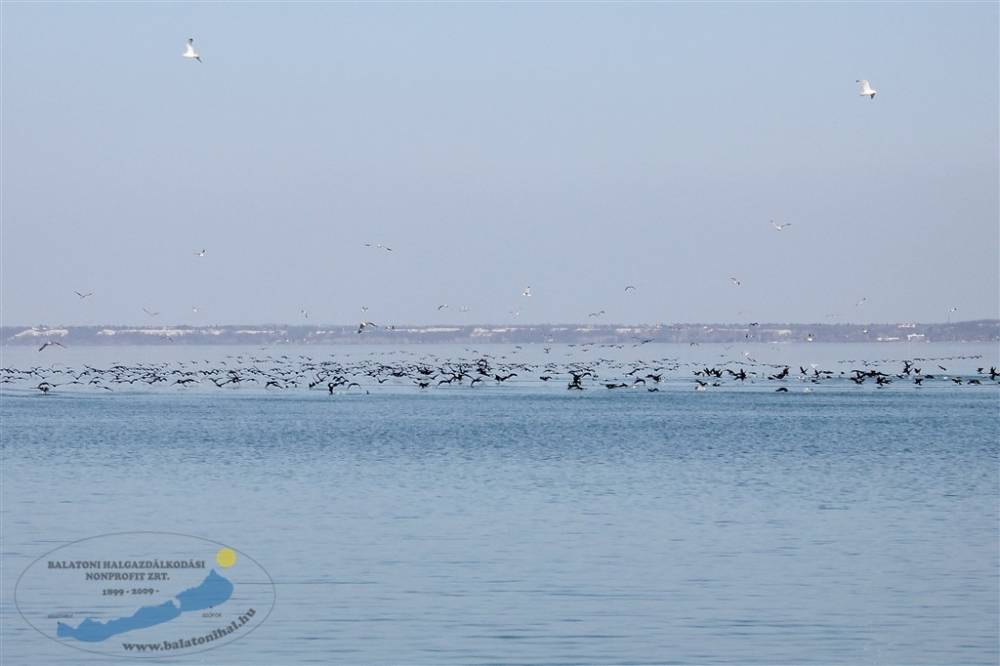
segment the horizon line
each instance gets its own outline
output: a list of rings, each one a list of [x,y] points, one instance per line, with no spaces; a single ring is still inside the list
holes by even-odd
[[[560,327],[579,326],[591,328],[601,327],[636,328],[660,328],[694,326],[748,326],[752,324],[760,326],[952,326],[987,323],[1000,324],[1000,318],[980,318],[965,320],[938,322],[926,322],[914,320],[896,321],[843,322],[793,321],[708,321],[645,323],[605,322],[545,322],[541,323],[501,322],[456,323],[451,322],[415,324],[411,323],[391,324],[394,328],[466,328],[503,326],[508,327]],[[126,323],[75,324],[0,324],[0,329],[38,329],[47,330],[65,328],[158,328],[166,327],[183,328],[271,327],[275,326],[303,328],[331,327],[350,328],[357,327],[357,323],[258,322],[254,323],[169,323],[149,322],[144,324]],[[380,330],[392,330],[387,326],[377,325]]]

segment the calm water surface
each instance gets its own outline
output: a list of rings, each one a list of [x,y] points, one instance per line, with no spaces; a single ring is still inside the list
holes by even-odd
[[[2,615],[5,664],[126,663],[65,648],[41,636],[22,620],[12,602],[15,579],[32,560],[61,544],[102,533],[149,529],[190,534],[238,545],[264,565],[276,582],[277,600],[269,620],[251,635],[213,651],[156,663],[261,664],[701,663],[994,664],[998,662],[998,481],[998,387],[879,390],[839,386],[807,394],[749,390],[675,391],[454,390],[333,396],[315,392],[230,392],[2,393],[3,479]]]

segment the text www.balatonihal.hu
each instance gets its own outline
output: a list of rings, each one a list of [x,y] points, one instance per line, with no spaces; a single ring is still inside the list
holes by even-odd
[[[164,641],[153,643],[122,643],[123,648],[127,651],[165,651],[196,647],[206,644],[229,635],[250,621],[255,614],[255,609],[251,608],[224,627],[215,629],[211,633],[186,639],[180,639],[176,641]]]

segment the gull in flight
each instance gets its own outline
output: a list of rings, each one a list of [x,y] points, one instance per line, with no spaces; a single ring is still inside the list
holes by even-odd
[[[442,304],[437,306],[437,310],[440,311],[448,308],[449,307],[448,304]]]
[[[629,285],[625,287],[625,293],[629,293],[634,292],[636,291],[636,287],[632,285]]]
[[[186,43],[185,51],[182,56],[185,58],[197,60],[200,64],[202,61],[200,55],[193,47],[193,38],[189,38]]]
[[[63,344],[57,341],[47,341],[39,347],[38,351],[40,352],[50,346],[57,346],[65,348]]]
[[[199,251],[194,252],[194,255],[198,257],[203,257],[206,255],[207,251],[206,249],[202,249]]]
[[[362,321],[359,325],[358,330],[357,328],[357,333],[360,334],[367,328],[371,327],[376,328],[379,326],[373,322],[369,321]]]
[[[155,317],[161,314],[157,311],[155,312],[143,307],[143,310],[147,315]]]
[[[778,231],[781,231],[793,225],[790,223],[777,224],[771,219],[771,224],[774,229]]]
[[[81,300],[91,296],[93,295],[93,292],[90,292],[82,293],[78,291],[74,291],[74,292]]]
[[[382,249],[388,252],[392,252],[392,248],[386,246],[381,243],[374,243],[376,244],[369,243],[365,243],[364,246],[367,247],[373,247],[377,249]]]
[[[856,303],[856,307],[858,307],[866,303],[868,299],[866,298],[868,297],[863,297]]]
[[[528,286],[522,291],[521,295],[527,297],[531,297],[532,295],[530,286]]]
[[[309,314],[307,310],[305,309],[300,309],[300,315],[307,319],[309,318]]]
[[[877,92],[876,90],[872,89],[868,80],[855,80],[859,85],[860,89],[859,96],[866,96],[873,100]]]
[[[738,287],[742,285],[741,281],[734,277],[730,277],[731,282]]]
[[[596,312],[592,312],[588,314],[588,317],[590,317],[594,318],[599,317],[605,314],[605,310],[601,310]]]

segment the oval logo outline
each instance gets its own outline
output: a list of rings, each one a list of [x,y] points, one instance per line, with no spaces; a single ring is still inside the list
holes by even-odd
[[[42,554],[30,562],[19,575],[14,587],[13,595],[15,608],[24,621],[38,633],[57,644],[92,654],[130,659],[152,659],[173,658],[202,653],[230,644],[252,634],[255,630],[267,621],[277,602],[277,588],[268,570],[250,555],[239,549],[219,541],[185,533],[148,530],[137,530],[100,534],[68,542]],[[26,575],[33,571],[39,563],[60,551],[91,541],[102,539],[119,538],[139,535],[146,536],[181,538],[216,546],[220,549],[217,553],[227,550],[235,556],[249,560],[266,578],[266,584],[270,591],[270,603],[262,617],[244,632],[226,640],[204,647],[185,649],[181,652],[166,650],[156,652],[130,651],[123,653],[91,649],[63,640],[47,633],[41,628],[26,614],[22,605],[22,584]]]

